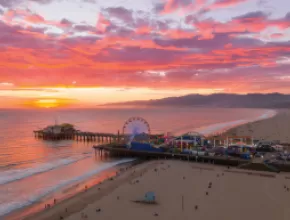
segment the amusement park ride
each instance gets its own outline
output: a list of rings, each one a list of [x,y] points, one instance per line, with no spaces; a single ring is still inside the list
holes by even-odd
[[[174,136],[170,133],[158,135],[152,135],[149,123],[145,119],[141,117],[131,117],[124,123],[123,130],[123,135],[125,143],[128,149],[132,149],[137,146],[143,149],[147,148],[144,146],[150,147],[157,148],[174,148],[178,149],[182,152],[185,150],[190,150],[192,151],[200,148],[204,148],[213,145],[213,147],[220,146],[228,146],[236,143],[236,140],[244,142],[245,140],[249,140],[250,137],[234,137],[236,136],[220,137],[214,136],[212,141],[212,138],[207,138],[201,134],[194,131],[183,134],[178,136]],[[242,143],[244,144],[239,145],[246,145],[246,143]]]
[[[124,123],[123,130],[123,135],[125,138],[125,142],[128,148],[131,148],[132,143],[136,144],[136,142],[145,144],[145,143],[149,144],[154,144],[154,147],[157,148],[165,146],[174,145],[181,147],[184,146],[199,145],[203,144],[204,138],[202,135],[196,132],[189,132],[183,135],[176,137],[169,133],[157,135],[152,135],[149,123],[145,119],[141,117],[131,117]]]
[[[254,148],[244,143],[232,143],[237,140],[239,141],[249,139],[248,137],[228,136],[225,140],[223,136],[220,136],[215,135],[211,137],[207,137],[195,131],[189,132],[176,136],[169,133],[159,134],[151,134],[151,129],[149,124],[143,117],[130,117],[124,124],[122,131],[122,135],[118,134],[116,144],[116,146],[110,145],[108,150],[113,150],[114,152],[118,152],[118,155],[123,152],[125,156],[129,153],[133,155],[141,153],[148,156],[152,155],[159,156],[163,153],[167,155],[189,155],[197,157],[202,156],[227,156],[239,157],[245,159],[251,159],[255,152]],[[95,148],[103,150],[104,146]]]
[[[131,143],[132,141],[145,142],[150,142],[150,136],[151,132],[149,124],[146,120],[140,117],[131,117],[124,123],[123,130],[123,134],[126,138],[125,140],[127,144],[127,145],[130,149]]]

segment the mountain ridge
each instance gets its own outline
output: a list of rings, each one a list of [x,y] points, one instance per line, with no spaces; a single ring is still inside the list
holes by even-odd
[[[120,106],[132,105],[145,106],[180,106],[205,107],[217,107],[240,108],[290,108],[290,94],[274,93],[264,93],[266,94],[258,93],[240,94],[218,93],[207,95],[195,94],[191,94],[183,96],[171,97],[164,98],[160,99],[154,99],[143,101],[133,101],[117,103],[109,103],[101,106],[113,106],[111,105]]]

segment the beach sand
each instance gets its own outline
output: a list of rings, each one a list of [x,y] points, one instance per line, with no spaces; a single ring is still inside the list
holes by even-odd
[[[239,136],[253,136],[254,138],[255,139],[271,141],[276,140],[280,140],[281,143],[290,143],[290,110],[285,110],[281,111],[275,116],[271,118],[254,122],[253,122],[235,127],[231,129],[226,132],[228,135]]]
[[[181,219],[218,220],[249,220],[253,219],[274,220],[290,220],[290,209],[288,208],[290,200],[290,190],[285,189],[284,186],[290,187],[290,180],[286,178],[286,174],[267,173],[270,177],[261,176],[263,172],[239,170],[234,168],[228,170],[226,167],[180,161],[165,160],[163,161],[151,161],[131,168],[120,175],[113,180],[94,187],[68,200],[62,202],[33,216],[29,219],[45,220],[52,219],[65,219],[69,220],[92,219],[105,220],[124,219],[129,220],[133,219],[144,220],[152,219],[173,220]],[[144,198],[145,193],[152,190],[156,196],[157,205],[139,204],[132,201]],[[212,188],[208,188],[209,182],[212,182]],[[81,218],[85,214],[88,218]],[[67,207],[67,213],[64,211]]]

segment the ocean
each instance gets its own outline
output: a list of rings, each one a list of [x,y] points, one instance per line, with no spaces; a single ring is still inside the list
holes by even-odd
[[[33,131],[55,123],[73,123],[77,129],[84,131],[118,133],[118,129],[121,133],[123,125],[127,119],[133,116],[143,117],[150,125],[151,133],[160,133],[171,132],[175,134],[179,134],[191,131],[197,131],[206,134],[218,131],[236,125],[273,116],[275,111],[264,109],[236,109],[175,107],[177,108],[138,108],[134,109],[126,108],[118,109],[114,108],[108,109],[81,109],[59,110],[52,109],[30,110],[0,110],[0,217],[18,209],[58,196],[64,197],[80,190],[84,182],[92,184],[101,177],[105,178],[115,172],[117,166],[135,160],[131,158],[116,159],[95,157],[92,147],[98,142],[81,142],[69,140],[53,142],[40,140],[34,137]]]

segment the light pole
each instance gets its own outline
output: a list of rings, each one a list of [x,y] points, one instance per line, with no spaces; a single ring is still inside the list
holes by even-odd
[[[252,129],[248,130],[251,132],[251,138],[252,146],[254,146],[254,141],[253,134],[253,130]]]
[[[214,149],[216,146],[216,138],[217,136],[212,137],[215,139],[213,139],[214,143]]]

